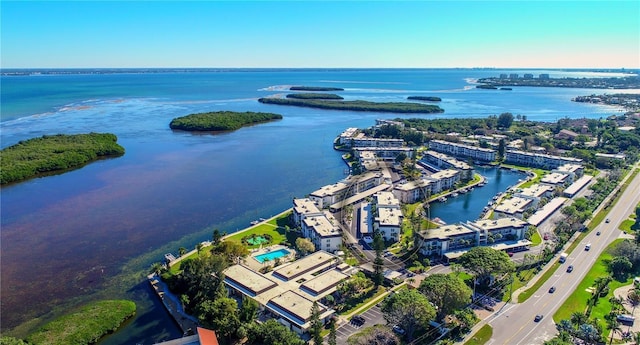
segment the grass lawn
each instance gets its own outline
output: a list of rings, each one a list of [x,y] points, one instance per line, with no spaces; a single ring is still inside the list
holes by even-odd
[[[369,302],[376,301],[375,303],[371,303],[369,307],[358,312],[363,312],[374,306],[377,302],[377,300],[381,300],[384,296],[386,292],[386,290],[384,287],[380,286],[377,291],[371,290],[369,297],[364,299],[348,309],[340,312],[340,315],[346,315],[351,313],[357,310]]]
[[[493,331],[491,326],[487,324],[478,330],[478,331],[468,340],[463,344],[468,345],[480,345],[484,344],[491,339]]]
[[[626,233],[634,235],[635,233],[635,231],[631,229],[631,226],[636,223],[634,219],[627,219],[620,224],[619,229]]]
[[[262,246],[278,244],[286,240],[293,245],[297,236],[294,230],[287,233],[285,230],[285,226],[292,226],[289,223],[289,216],[292,212],[288,212],[278,217],[273,219],[272,219],[265,223],[261,223],[251,227],[246,230],[240,231],[225,238],[224,241],[232,241],[241,243],[242,238],[255,234],[258,235],[266,234],[271,236],[271,242]],[[247,246],[250,249],[257,248],[261,246],[259,244]],[[289,241],[293,239],[293,243]]]
[[[537,231],[532,235],[531,239],[532,245],[531,245],[532,247],[540,245],[542,242],[542,240],[538,232]]]
[[[513,291],[515,291],[523,286],[534,277],[537,272],[535,268],[525,270],[521,270],[519,274],[515,273],[512,274],[514,280],[512,286]],[[506,302],[510,300],[511,294],[508,290],[504,295],[502,300]]]
[[[596,278],[603,277],[608,275],[606,264],[606,260],[610,260],[611,256],[608,251],[623,239],[619,239],[611,243],[600,256],[589,271],[585,277],[575,290],[553,316],[554,321],[557,323],[561,320],[566,319],[570,319],[572,313],[577,311],[582,312],[586,311],[587,301],[592,295],[586,289],[592,286]],[[591,312],[591,318],[598,318],[604,321],[604,316],[610,312],[611,306],[608,300],[613,294],[615,289],[627,283],[614,280],[609,284],[610,288],[609,294],[605,297],[601,298]]]

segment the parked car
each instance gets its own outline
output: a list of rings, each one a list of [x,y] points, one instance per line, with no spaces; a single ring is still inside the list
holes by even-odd
[[[351,322],[357,325],[361,325],[365,323],[365,318],[360,315],[356,315],[352,317]]]
[[[546,232],[543,236],[544,241],[545,240],[548,240],[549,238],[549,234],[547,233]]]
[[[534,319],[535,322],[538,322],[542,320],[543,316],[542,314],[537,314]]]
[[[574,267],[572,266],[574,265],[570,265],[567,267],[567,271],[568,273],[572,272]]]
[[[605,221],[606,223],[610,223],[610,219],[608,217]]]
[[[399,326],[398,325],[394,325],[392,328],[394,332],[400,335],[404,335],[405,334],[405,330]]]
[[[508,256],[511,257],[515,254],[512,252],[507,252]]]
[[[549,293],[554,293],[556,289],[555,286],[553,286],[549,289]]]

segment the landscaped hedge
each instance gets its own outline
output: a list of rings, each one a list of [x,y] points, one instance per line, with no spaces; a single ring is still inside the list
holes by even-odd
[[[244,112],[219,111],[221,112],[213,112],[193,114],[181,117],[175,118],[170,122],[170,128],[191,131],[225,131],[236,130],[244,126],[273,120],[282,119],[282,115],[270,113]]]
[[[4,184],[24,180],[42,174],[60,171],[80,167],[89,162],[94,161],[102,157],[123,155],[125,151],[123,147],[117,144],[117,138],[114,134],[106,133],[90,133],[88,134],[66,135],[46,135],[40,138],[35,138],[20,142],[0,151],[0,183]]]
[[[48,344],[62,345],[69,344],[94,344],[103,336],[117,330],[123,322],[136,314],[136,306],[134,302],[126,300],[105,300],[92,303],[83,307],[77,312],[63,316],[47,324],[27,338],[28,343],[37,345]]]

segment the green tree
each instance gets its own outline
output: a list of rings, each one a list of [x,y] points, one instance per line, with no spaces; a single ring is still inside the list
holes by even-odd
[[[312,307],[311,311],[310,330],[311,338],[313,339],[314,345],[323,345],[323,338],[321,334],[323,325],[320,319],[320,309],[317,301],[314,301]]]
[[[498,118],[497,123],[499,127],[507,129],[512,125],[514,118],[513,114],[507,112],[499,115]]]
[[[496,250],[489,247],[479,246],[481,247],[474,247],[462,255],[458,261],[462,267],[476,275],[480,282],[486,281],[494,275],[498,275],[514,271],[515,267],[514,263],[513,263],[505,252]]]
[[[427,298],[431,302],[437,307],[437,319],[440,320],[454,311],[463,307],[471,301],[472,291],[463,281],[454,275],[444,274],[434,274],[425,278],[421,283],[419,289]]]
[[[498,154],[499,160],[502,160],[504,158],[506,145],[504,139],[500,139],[499,141],[498,148]]]
[[[434,308],[426,297],[416,290],[401,289],[398,293],[390,295],[383,303],[382,310],[384,318],[389,324],[398,325],[406,331],[407,340],[411,342],[414,332],[418,329],[426,329],[431,321],[435,318],[436,312]]]
[[[212,247],[212,253],[218,254],[226,259],[228,263],[232,264],[236,264],[240,259],[245,257],[249,254],[249,250],[242,244],[238,242],[230,241],[222,241]]]
[[[314,245],[309,239],[300,237],[296,239],[296,245],[297,249],[301,252],[303,256],[315,251],[315,247]]]
[[[337,334],[336,329],[335,320],[332,320],[329,325],[328,345],[337,345]]]
[[[626,257],[617,256],[617,257],[612,258],[608,265],[608,267],[613,276],[620,278],[627,274],[627,273],[631,271],[633,265],[630,260]]]
[[[373,266],[374,270],[373,280],[376,286],[382,285],[384,280],[383,272],[384,264],[382,257],[382,253],[384,249],[384,242],[381,235],[380,231],[376,231],[374,235],[373,243],[373,247],[375,251],[376,256],[373,262]]]
[[[186,248],[184,247],[180,247],[179,250],[179,255],[180,257],[184,256],[187,252]]]
[[[257,317],[259,306],[257,302],[251,298],[243,295],[242,299],[242,303],[239,312],[239,321],[243,323],[249,323],[254,321]]]
[[[222,237],[222,235],[218,228],[213,230],[212,239],[214,244],[218,244],[220,241]]]
[[[401,345],[400,341],[397,337],[392,331],[389,327],[382,325],[376,325],[367,328],[353,335],[347,339],[347,345]]]
[[[199,305],[197,311],[199,323],[208,328],[214,329],[217,333],[227,337],[235,334],[236,330],[240,323],[238,317],[238,308],[236,300],[231,298],[224,297],[213,300],[208,300]]]
[[[248,324],[247,330],[248,344],[261,344],[284,345],[304,345],[305,343],[295,332],[291,331],[274,319],[270,319],[263,323],[254,323]]]

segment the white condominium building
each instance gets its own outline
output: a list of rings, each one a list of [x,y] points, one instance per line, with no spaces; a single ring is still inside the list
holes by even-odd
[[[376,193],[373,197],[374,213],[374,223],[373,221],[374,231],[380,231],[382,236],[388,241],[392,241],[397,242],[399,239],[401,226],[403,217],[400,202],[391,192],[384,191]]]
[[[431,140],[429,143],[429,149],[457,157],[473,158],[471,159],[475,160],[489,162],[496,160],[496,151],[491,149],[487,149],[458,143],[454,143],[441,140]]]
[[[306,198],[302,199],[293,199],[293,217],[296,225],[301,227],[302,235],[306,238],[310,239],[317,249],[332,252],[339,250],[342,244],[342,234],[335,219],[330,213],[320,211],[312,200]]]
[[[570,157],[553,156],[545,154],[528,152],[513,150],[507,150],[505,154],[505,162],[521,166],[528,166],[549,169],[555,169],[563,165],[568,164],[581,165],[584,160]]]

